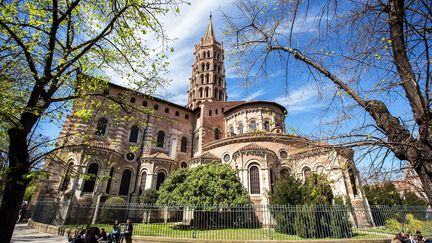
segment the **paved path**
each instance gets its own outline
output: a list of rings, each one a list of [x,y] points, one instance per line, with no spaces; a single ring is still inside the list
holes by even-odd
[[[67,243],[68,241],[66,237],[53,235],[45,233],[41,233],[27,226],[27,224],[23,223],[18,223],[20,224],[16,224],[11,243],[26,243],[30,242],[35,243]]]

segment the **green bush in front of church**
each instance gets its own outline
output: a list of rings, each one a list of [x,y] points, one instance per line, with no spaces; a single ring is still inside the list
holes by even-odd
[[[221,206],[246,205],[250,203],[248,195],[240,181],[236,173],[229,165],[224,165],[216,163],[204,165],[188,169],[179,169],[169,176],[159,189],[159,197],[156,204],[163,205],[217,205]]]
[[[102,222],[107,223],[113,223],[116,219],[120,221],[124,221],[125,219],[125,211],[122,207],[118,207],[125,203],[125,201],[123,198],[114,196],[107,199],[103,205],[101,209],[100,217]]]
[[[188,207],[194,212],[193,220],[190,226],[198,229],[237,228],[247,227],[250,228],[259,227],[258,220],[253,210],[247,193],[240,181],[235,170],[228,165],[224,165],[217,163],[212,163],[188,169],[179,169],[169,176],[160,188],[157,203],[159,205],[174,205],[180,207]]]
[[[297,235],[303,238],[324,238],[328,237],[335,238],[347,238],[352,236],[351,224],[348,218],[348,211],[344,205],[332,205],[333,196],[329,181],[324,176],[320,175],[314,174],[303,183],[292,175],[288,173],[276,184],[273,193],[270,194],[271,210],[276,223],[275,231],[281,233],[293,235]]]

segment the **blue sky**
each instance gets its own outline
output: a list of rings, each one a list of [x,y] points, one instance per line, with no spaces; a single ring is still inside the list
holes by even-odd
[[[273,72],[268,78],[257,81],[254,85],[245,87],[243,80],[236,73],[226,57],[225,62],[228,100],[268,100],[277,102],[286,107],[288,111],[288,115],[286,119],[286,128],[296,128],[300,134],[309,135],[317,135],[320,129],[320,122],[326,119],[335,118],[335,116],[324,109],[329,106],[329,101],[336,90],[328,81],[323,81],[323,86],[318,89],[315,82],[310,80],[307,69],[299,65],[295,73],[288,75],[288,85],[285,85],[285,78],[282,70],[272,70]],[[165,27],[166,33],[169,37],[175,39],[170,43],[175,51],[169,55],[169,73],[167,78],[171,79],[170,85],[159,89],[155,95],[181,105],[186,105],[188,81],[191,75],[191,66],[193,62],[193,50],[194,46],[204,34],[208,23],[210,13],[212,11],[215,34],[218,41],[224,41],[222,33],[224,25],[220,10],[230,12],[234,6],[234,0],[216,1],[206,0],[192,1],[191,5],[182,5],[179,16],[172,13],[160,19]],[[306,25],[301,28],[294,29],[294,35],[313,36],[319,31],[312,20],[305,18]],[[53,137],[58,136],[61,126],[46,121],[41,123],[39,128],[42,133]],[[128,87],[127,81],[120,78],[121,74],[114,73],[110,70],[106,70],[111,79],[110,81]],[[398,106],[392,106],[390,110],[403,114]],[[349,122],[348,126],[354,124]]]

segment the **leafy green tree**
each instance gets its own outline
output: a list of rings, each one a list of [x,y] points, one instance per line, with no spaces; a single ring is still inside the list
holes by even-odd
[[[424,199],[420,197],[414,192],[409,191],[405,191],[403,194],[402,199],[402,205],[407,206],[424,206],[428,205],[427,201]]]
[[[277,181],[276,185],[274,188],[272,193],[270,193],[270,203],[273,205],[299,205],[304,204],[307,192],[307,188],[306,187],[301,180],[295,177],[290,173],[288,173],[281,178],[281,179]]]
[[[186,169],[180,169],[176,171],[164,182],[160,188],[157,204],[161,205],[165,204],[176,205],[244,205],[249,204],[249,198],[235,171],[228,165],[224,165],[216,163],[210,163],[212,164],[202,165],[194,168]]]
[[[158,192],[154,189],[148,189],[144,191],[140,197],[140,202],[146,204],[155,204],[158,198]]]
[[[183,0],[164,0],[102,1],[90,0],[86,1],[76,0],[69,1],[47,0],[0,1],[0,118],[0,135],[7,135],[6,145],[0,148],[7,158],[6,169],[4,175],[4,190],[0,210],[0,234],[4,242],[10,242],[20,203],[24,196],[25,188],[32,179],[25,175],[49,154],[54,152],[50,149],[38,149],[44,145],[48,148],[53,147],[53,143],[48,140],[37,141],[38,133],[37,128],[41,121],[60,122],[70,107],[70,101],[91,95],[103,96],[103,82],[79,78],[85,75],[107,77],[105,69],[110,68],[120,72],[138,90],[152,91],[164,81],[157,77],[165,71],[166,38],[163,34],[162,26],[158,18],[171,10],[178,12],[178,5]],[[154,49],[146,46],[147,41],[153,37],[161,43],[160,52],[153,54]],[[81,114],[92,114],[92,110],[84,110]],[[54,150],[61,148],[57,146]]]
[[[303,182],[290,173],[288,173],[276,183],[273,193],[270,193],[270,200],[272,213],[277,223],[275,229],[276,232],[292,235],[296,234],[301,237],[306,238],[322,238],[326,237],[345,238],[352,236],[351,227],[346,210],[344,206],[331,207],[334,197],[331,189],[330,182],[324,175],[318,174],[314,174]],[[330,210],[325,210],[328,205]]]
[[[401,205],[402,203],[402,199],[394,184],[390,182],[385,182],[381,185],[366,185],[364,188],[366,196],[370,205],[386,205],[390,206]]]

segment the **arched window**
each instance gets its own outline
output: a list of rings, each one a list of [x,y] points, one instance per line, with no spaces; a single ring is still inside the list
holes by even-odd
[[[180,167],[183,168],[187,168],[188,167],[187,163],[183,161],[182,163],[181,161]]]
[[[214,99],[217,100],[218,98],[218,91],[215,87],[214,92]]]
[[[214,138],[217,140],[221,139],[221,132],[219,128],[215,128],[214,131]]]
[[[206,53],[207,52],[203,51],[203,57],[206,58]]]
[[[204,71],[205,67],[205,64],[203,62],[201,65],[201,71]]]
[[[128,169],[124,170],[123,172],[120,187],[119,191],[119,195],[128,195],[129,193],[130,182],[131,178],[131,174],[132,174],[130,170]]]
[[[241,123],[240,122],[238,126],[239,134],[243,134],[243,124]]]
[[[159,131],[157,135],[157,141],[156,146],[162,148],[164,147],[165,133],[163,131]]]
[[[145,189],[146,180],[147,176],[147,174],[144,170],[144,172],[142,172],[141,178],[140,189],[139,194],[140,196]]]
[[[210,51],[207,51],[207,57],[211,58],[209,57],[212,57],[210,55]]]
[[[311,170],[310,168],[306,166],[307,167],[303,168],[303,175],[305,180],[309,179],[309,177],[310,179],[312,175]]]
[[[109,175],[109,179],[108,180],[106,189],[106,193],[109,194],[110,192],[112,181],[113,176],[114,172],[114,167],[111,167]]]
[[[254,165],[249,168],[249,177],[250,193],[253,194],[260,194],[260,185],[259,170],[258,166]]]
[[[186,137],[182,137],[181,142],[181,146],[180,150],[181,152],[185,152],[186,154],[187,150],[187,139]]]
[[[95,130],[95,135],[103,136],[105,135],[108,124],[108,120],[105,118],[100,118],[97,123],[96,132]]]
[[[224,99],[224,95],[222,91],[219,91],[219,100],[223,101]]]
[[[203,84],[204,82],[204,76],[202,73],[200,76],[200,83]]]
[[[89,177],[89,178],[85,180],[82,192],[93,192],[96,180],[96,178],[98,171],[98,165],[95,163],[93,163],[88,167],[87,174]]]
[[[264,130],[268,132],[270,131],[270,123],[267,119],[265,122],[264,120]]]
[[[203,90],[201,87],[199,90],[199,95],[201,99],[203,96]]]
[[[67,167],[66,170],[63,180],[62,184],[61,185],[60,191],[66,191],[68,188],[72,172],[73,168],[73,162],[70,162]]]
[[[205,89],[205,97],[209,97],[209,89],[207,86]],[[207,75],[207,77],[208,77],[208,76]]]
[[[131,127],[130,132],[129,138],[129,142],[136,143],[137,143],[139,131],[139,129],[137,125],[135,125]]]
[[[206,63],[206,70],[209,70],[210,68],[209,63]]]
[[[159,172],[157,175],[156,191],[157,189],[158,191],[160,187],[163,183],[166,177],[164,172]]]
[[[286,150],[281,150],[279,153],[279,157],[283,159],[287,159],[288,158],[288,154]]]
[[[249,132],[252,132],[257,130],[256,122],[257,121],[253,120],[249,122]]]

